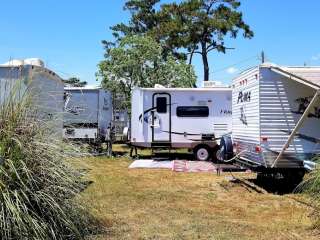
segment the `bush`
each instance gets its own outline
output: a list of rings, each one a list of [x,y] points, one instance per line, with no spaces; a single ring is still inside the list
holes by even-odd
[[[71,168],[67,163],[69,156],[62,148],[61,139],[57,138],[49,123],[38,119],[36,109],[32,107],[32,101],[28,94],[19,98],[13,93],[0,105],[0,230],[0,239],[80,239],[89,231],[90,219],[79,201],[75,198],[84,186],[79,173]]]
[[[314,213],[313,215],[315,219],[314,226],[316,228],[320,229],[320,169],[318,166],[318,168],[314,170],[306,176],[305,180],[298,186],[297,190],[301,192],[303,192],[307,194],[311,197],[313,206],[314,206]],[[319,165],[320,163],[320,156],[318,156],[318,157],[314,159]]]

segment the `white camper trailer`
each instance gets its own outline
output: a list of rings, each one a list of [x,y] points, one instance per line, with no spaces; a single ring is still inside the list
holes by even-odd
[[[231,88],[224,87],[218,88],[203,88],[199,89],[193,88],[138,88],[134,89],[132,94],[131,125],[130,141],[132,146],[152,148],[160,147],[173,148],[186,148],[194,150],[196,158],[200,160],[208,160],[213,152],[217,150],[218,144],[216,140],[221,136],[231,131],[231,99],[232,95]]]
[[[233,113],[232,118],[233,127],[232,134],[234,150],[240,157],[239,161],[249,166],[256,168],[258,172],[281,173],[284,177],[291,176],[298,182],[304,174],[304,163],[320,152],[320,99],[319,95],[320,83],[320,67],[282,67],[270,64],[264,64],[257,67],[252,68],[244,72],[233,81],[233,86],[232,109]],[[223,151],[231,151],[232,147],[230,142],[221,147]]]
[[[32,58],[33,59],[19,60],[13,60],[4,64],[0,65],[0,103],[2,103],[14,92],[19,92],[18,97],[23,95],[26,91],[29,92],[33,102],[41,119],[50,121],[51,127],[61,138],[62,126],[63,98],[63,83],[61,79],[57,74],[50,70],[45,68],[43,63],[40,59]]]
[[[112,116],[112,102],[111,93],[100,88],[90,87],[65,87],[64,127],[63,132],[65,138],[74,140],[87,141],[91,143],[96,143],[109,142],[110,140]]]

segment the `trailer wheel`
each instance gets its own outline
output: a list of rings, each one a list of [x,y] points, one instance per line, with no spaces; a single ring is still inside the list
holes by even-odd
[[[207,161],[209,160],[211,156],[211,152],[209,147],[206,145],[199,145],[194,148],[194,154],[195,158],[199,161]]]

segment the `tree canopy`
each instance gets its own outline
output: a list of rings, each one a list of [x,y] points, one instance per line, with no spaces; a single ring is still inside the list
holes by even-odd
[[[120,23],[112,27],[113,34],[117,41],[126,36],[134,34],[145,34],[150,36],[162,46],[162,55],[165,59],[169,52],[176,57],[182,59],[189,57],[189,62],[191,65],[194,54],[200,54],[203,62],[204,80],[209,80],[209,69],[208,54],[213,50],[225,53],[230,47],[225,45],[225,38],[236,38],[241,30],[243,37],[248,38],[253,37],[253,33],[249,26],[244,22],[242,13],[239,9],[240,5],[240,0],[185,0],[178,3],[173,2],[171,3],[163,4],[159,7],[160,0],[128,0],[125,5],[125,9],[131,12],[131,18],[128,24]],[[108,54],[108,49],[114,48],[115,43],[104,41]]]
[[[209,80],[209,70],[208,53],[214,50],[225,53],[229,47],[225,46],[225,37],[236,38],[238,35],[239,31],[243,30],[243,37],[248,38],[253,37],[253,33],[248,25],[243,20],[242,13],[238,11],[241,2],[237,0],[187,0],[177,4],[173,3],[163,5],[161,10],[168,20],[161,23],[160,26],[160,32],[166,36],[172,48],[186,48],[192,62],[193,54],[200,54],[202,58],[204,70],[204,81]]]
[[[129,107],[131,91],[134,87],[154,87],[155,84],[160,84],[167,87],[193,87],[196,81],[196,77],[194,72],[193,67],[180,60],[177,59],[169,53],[165,61],[162,57],[162,47],[153,38],[146,36],[133,35],[131,36],[127,36],[121,39],[118,46],[111,48],[106,56],[106,59],[100,62],[97,77],[101,79],[103,87],[110,90],[114,93],[124,94],[126,98],[125,106]]]
[[[87,85],[87,82],[85,81],[81,81],[79,78],[75,77],[71,77],[71,78],[64,80],[63,81],[65,86],[72,87],[83,87]]]

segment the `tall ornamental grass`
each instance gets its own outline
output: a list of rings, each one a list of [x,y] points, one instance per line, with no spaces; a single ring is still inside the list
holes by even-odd
[[[314,225],[315,228],[320,229],[320,166],[319,168],[320,162],[320,156],[314,159],[318,164],[318,167],[306,176],[305,180],[298,186],[297,190],[301,192],[303,192],[307,194],[311,197],[314,208],[313,216],[315,220]]]
[[[77,195],[84,186],[79,173],[71,168],[67,163],[70,156],[63,149],[67,145],[61,143],[61,139],[57,138],[56,132],[47,121],[39,119],[37,111],[33,106],[31,98],[27,92],[24,96],[13,93],[18,91],[13,91],[0,105],[0,240],[25,239],[81,239],[88,233],[91,222],[85,210],[77,199]]]

